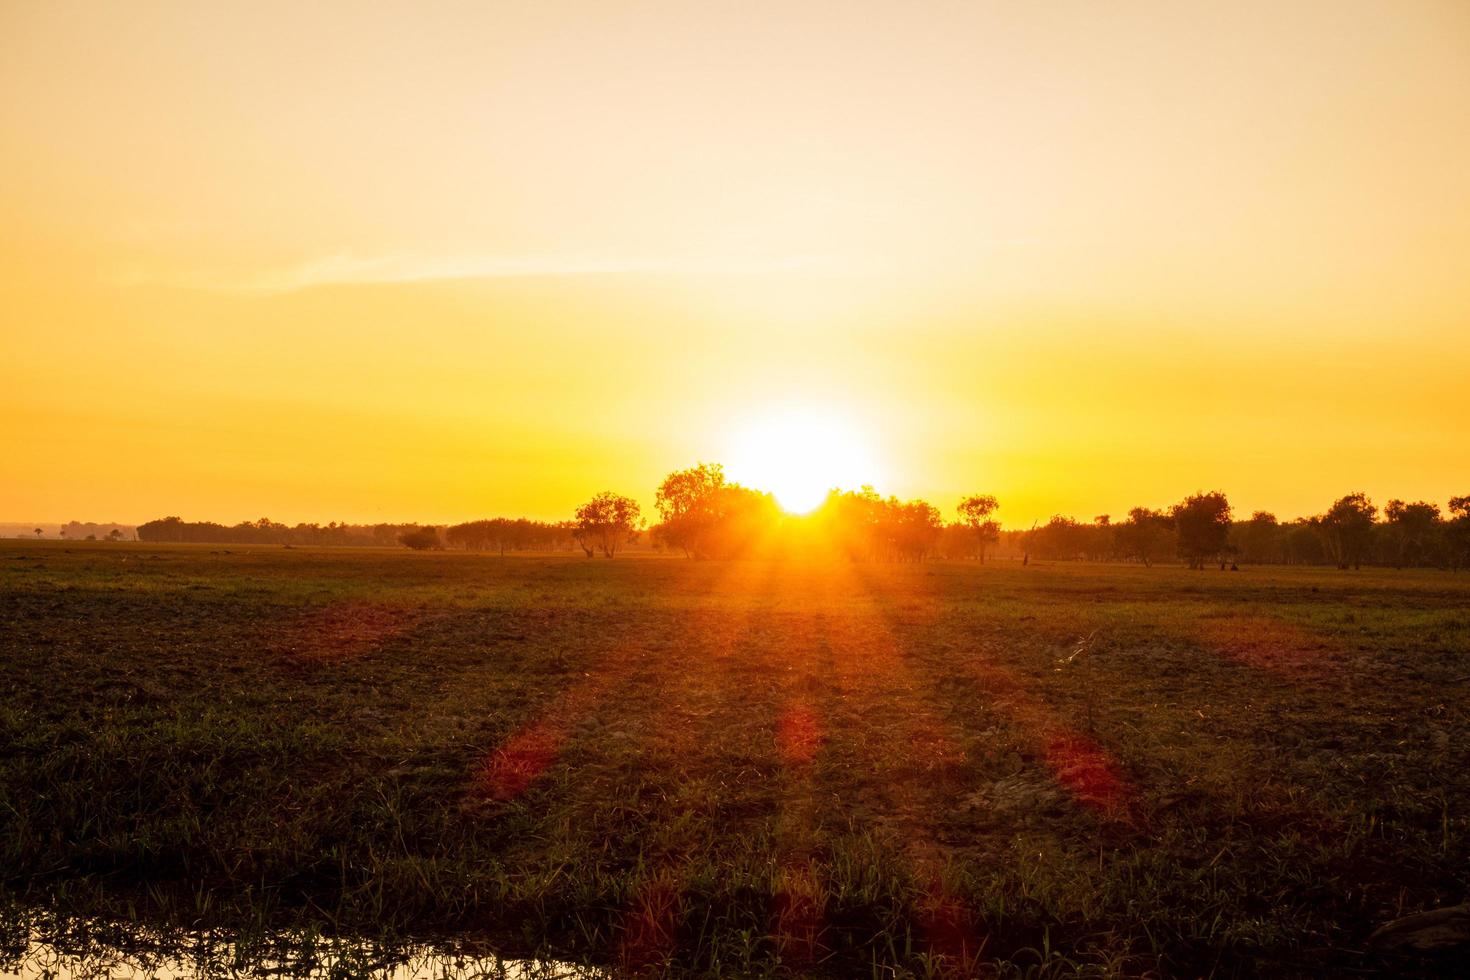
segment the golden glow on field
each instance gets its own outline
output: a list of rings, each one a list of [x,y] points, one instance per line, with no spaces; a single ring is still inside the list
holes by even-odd
[[[795,514],[809,513],[822,503],[829,489],[855,489],[880,482],[880,470],[869,444],[855,424],[836,415],[816,410],[795,409],[758,417],[741,424],[730,444],[727,476],[733,481],[772,493],[783,510]]]

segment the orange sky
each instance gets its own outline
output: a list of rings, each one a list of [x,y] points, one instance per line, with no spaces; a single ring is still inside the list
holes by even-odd
[[[818,411],[862,432],[881,491],[928,498],[948,510],[963,491],[995,492],[1008,525],[1059,512],[1088,517],[1220,486],[1242,511],[1314,512],[1345,491],[1443,501],[1470,485],[1470,5],[1443,3],[744,3],[316,4],[5,3],[0,20],[0,518],[31,520],[106,519],[457,520],[502,513],[561,518],[590,493],[612,487],[645,501],[667,470],[727,454],[755,418]]]

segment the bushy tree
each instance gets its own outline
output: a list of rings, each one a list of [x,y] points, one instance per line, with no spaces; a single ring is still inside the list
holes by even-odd
[[[1363,492],[1358,491],[1337,499],[1325,514],[1313,519],[1313,525],[1319,535],[1326,553],[1339,569],[1360,568],[1362,561],[1370,555],[1377,509]]]
[[[1225,494],[1217,491],[1195,493],[1173,507],[1171,512],[1176,530],[1178,554],[1187,561],[1191,569],[1202,569],[1206,562],[1220,557],[1226,550],[1231,523],[1231,509]]]
[[[1453,497],[1448,501],[1448,509],[1451,516],[1445,526],[1446,549],[1451,568],[1458,570],[1462,568],[1470,567],[1470,495]]]
[[[957,508],[961,524],[971,532],[971,538],[980,563],[984,564],[988,545],[998,541],[1000,527],[998,522],[990,516],[998,509],[998,499],[992,495],[978,494],[962,499]]]
[[[399,542],[414,550],[437,550],[442,549],[443,545],[436,528],[428,526],[405,531],[399,535]]]
[[[613,558],[620,546],[635,540],[643,522],[640,505],[631,498],[605,490],[577,509],[575,516],[576,524],[575,534],[586,555],[591,558],[596,550],[608,558]]]
[[[1141,561],[1146,567],[1168,556],[1174,548],[1175,535],[1173,521],[1169,514],[1144,507],[1136,507],[1130,510],[1128,521],[1112,525],[1116,551],[1123,559]]]
[[[1282,539],[1284,559],[1287,564],[1306,565],[1322,564],[1327,561],[1321,535],[1312,518],[1298,518],[1283,526]]]
[[[1401,568],[1407,565],[1432,564],[1438,561],[1441,541],[1441,520],[1439,507],[1432,503],[1421,501],[1409,503],[1393,498],[1384,508],[1387,556],[1391,564]]]
[[[759,550],[769,542],[781,521],[780,509],[772,495],[726,481],[721,464],[700,463],[694,467],[669,474],[658,488],[655,500],[661,520],[654,530],[656,539],[694,558],[730,558]]]
[[[857,491],[831,491],[816,515],[826,539],[837,551],[852,560],[922,561],[934,551],[944,530],[942,516],[937,508],[923,500],[902,501],[895,497],[882,498],[868,485]]]
[[[657,490],[655,503],[660,515],[659,536],[672,546],[682,549],[687,557],[706,557],[704,538],[718,520],[718,494],[725,485],[723,465],[700,463],[693,467],[669,474]]]
[[[910,561],[923,561],[936,545],[943,527],[942,517],[938,508],[922,500],[901,502],[891,497],[885,507],[886,524],[893,554],[901,560]]]
[[[1095,515],[1092,524],[1087,527],[1087,553],[1090,560],[1102,561],[1112,558],[1116,553],[1113,525],[1109,514]]]
[[[1245,561],[1253,563],[1279,562],[1284,560],[1284,536],[1282,527],[1274,514],[1266,511],[1255,511],[1248,521],[1240,522],[1235,525],[1232,532],[1238,545],[1241,558]]]
[[[1088,527],[1072,517],[1054,515],[1047,523],[1029,532],[1028,549],[1042,559],[1071,561],[1087,558],[1089,543]]]

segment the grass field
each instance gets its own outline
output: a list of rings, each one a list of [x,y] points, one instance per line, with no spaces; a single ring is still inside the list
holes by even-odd
[[[1247,568],[1238,573],[1115,566],[874,565],[479,557],[470,555],[1,542],[0,563],[0,859],[13,945],[17,910],[222,929],[316,928],[335,935],[483,939],[499,950],[675,975],[1308,974],[1464,968],[1450,961],[1386,962],[1364,946],[1374,927],[1401,914],[1463,901],[1470,890],[1470,577],[1444,573]]]

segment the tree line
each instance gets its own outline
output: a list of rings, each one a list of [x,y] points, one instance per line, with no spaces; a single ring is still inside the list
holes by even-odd
[[[659,519],[647,531],[651,546],[698,558],[727,558],[745,555],[827,551],[857,560],[920,561],[932,556],[985,560],[988,553],[1021,559],[1135,562],[1148,565],[1176,558],[1191,568],[1238,568],[1238,563],[1335,565],[1339,570],[1364,566],[1470,568],[1470,495],[1450,498],[1446,514],[1433,502],[1392,499],[1380,511],[1362,491],[1335,500],[1322,514],[1283,522],[1270,512],[1256,511],[1247,519],[1237,521],[1225,492],[1197,492],[1166,509],[1135,507],[1118,523],[1103,514],[1086,523],[1060,515],[1026,530],[1002,531],[995,516],[1000,504],[992,494],[972,494],[959,500],[951,522],[929,501],[880,497],[870,486],[856,491],[833,490],[812,515],[796,518],[782,514],[772,495],[726,481],[721,465],[704,463],[668,475],[654,496]],[[637,541],[644,526],[634,499],[603,491],[577,511],[572,532],[590,558],[596,552],[612,558],[619,545]]]
[[[58,529],[58,538],[73,541],[121,541],[135,538],[135,530],[122,525],[72,521]]]
[[[136,529],[138,540],[145,542],[180,543],[368,546],[392,546],[398,543],[400,535],[417,526],[391,524],[357,525],[333,522],[326,525],[301,523],[293,526],[272,521],[266,518],[229,525],[206,521],[188,523],[175,515],[138,525]]]
[[[990,516],[999,505],[993,496],[975,496],[962,501],[960,521],[947,526],[939,509],[924,501],[881,497],[869,486],[856,491],[833,491],[812,515],[795,517],[783,513],[772,494],[727,481],[721,464],[702,463],[667,475],[654,496],[658,519],[645,533],[640,505],[632,498],[605,490],[576,510],[572,533],[588,558],[598,554],[612,558],[620,548],[646,537],[648,547],[694,558],[726,559],[739,557],[807,555],[833,549],[849,559],[916,562],[942,552],[941,543],[948,539],[950,555],[983,557],[988,544],[998,539],[1000,525]]]
[[[635,498],[604,490],[579,507],[569,520],[551,522],[505,517],[447,525],[330,523],[286,525],[265,519],[231,525],[166,518],[138,526],[140,541],[293,545],[384,546],[488,552],[565,551],[609,558],[632,546],[703,559],[834,554],[860,561],[914,562],[936,557],[985,561],[989,555],[1018,560],[1157,562],[1180,560],[1193,569],[1258,564],[1470,568],[1470,495],[1451,498],[1444,512],[1435,502],[1391,500],[1380,510],[1363,492],[1347,493],[1318,515],[1283,521],[1265,510],[1237,520],[1223,491],[1198,492],[1163,510],[1136,506],[1121,521],[1104,514],[1086,522],[1060,515],[1025,530],[1003,530],[996,516],[1001,504],[993,495],[976,493],[958,500],[950,520],[929,501],[883,497],[867,486],[855,491],[834,490],[811,515],[787,516],[771,494],[728,481],[720,464],[704,463],[668,474],[655,492],[656,521],[649,527]]]
[[[1113,521],[1105,514],[1086,524],[1061,515],[1030,531],[1004,534],[1008,549],[1052,560],[1134,561],[1149,564],[1177,557],[1196,568],[1208,563],[1237,564],[1329,565],[1344,569],[1368,566],[1470,568],[1470,495],[1451,498],[1445,513],[1434,502],[1391,499],[1381,510],[1361,491],[1338,498],[1322,514],[1282,521],[1268,511],[1254,511],[1248,519],[1235,520],[1223,492],[1193,495],[1167,511],[1135,507],[1124,521]]]
[[[264,518],[227,525],[211,522],[189,522],[173,515],[137,526],[137,539],[146,542],[282,545],[302,546],[317,545],[369,547],[407,546],[417,549],[456,548],[473,551],[529,551],[572,550],[572,521],[550,523],[518,518],[498,518],[445,526],[391,523],[359,524],[332,522],[328,524],[304,523],[288,525]]]

